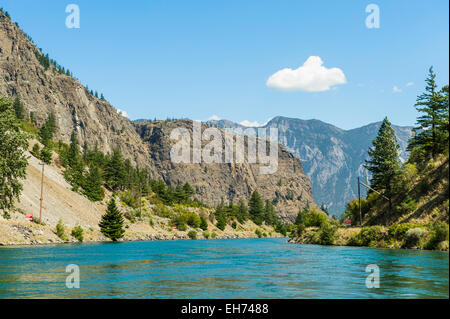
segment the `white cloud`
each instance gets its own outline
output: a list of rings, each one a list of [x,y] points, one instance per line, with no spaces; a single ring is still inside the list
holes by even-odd
[[[299,90],[297,91],[318,92],[330,90],[332,86],[346,83],[346,78],[342,70],[338,68],[332,68],[328,69],[323,66],[323,62],[321,58],[317,56],[310,56],[304,63],[302,66],[295,70],[288,68],[283,69],[270,76],[266,84],[268,87],[281,90],[292,91]]]
[[[394,85],[392,89],[394,93],[399,93],[403,91],[395,85]]]
[[[408,82],[406,85],[406,87],[409,87],[414,85],[414,82]]]
[[[208,117],[208,121],[219,121],[221,118],[216,115],[212,115],[209,119]]]
[[[259,127],[263,125],[256,121],[252,122],[251,122],[247,120],[245,120],[239,123],[242,125],[248,127]]]
[[[122,116],[127,117],[128,117],[127,112],[119,109],[117,109],[117,113]]]
[[[273,117],[271,117],[268,119],[263,123],[262,124],[257,121],[254,121],[252,122],[248,120],[245,120],[239,123],[240,124],[247,127],[261,127],[266,125]]]

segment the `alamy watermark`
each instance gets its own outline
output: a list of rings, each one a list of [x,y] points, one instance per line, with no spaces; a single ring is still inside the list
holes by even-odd
[[[366,17],[365,23],[366,27],[370,29],[376,28],[376,29],[380,28],[380,9],[378,5],[374,4],[369,4],[368,6],[367,4],[365,11],[370,14]]]
[[[214,127],[208,127],[202,131],[201,122],[193,121],[192,137],[190,132],[187,128],[181,127],[171,130],[170,139],[178,141],[172,147],[170,153],[171,161],[175,163],[244,163],[246,155],[248,164],[256,163],[266,165],[258,167],[260,174],[272,174],[276,172],[278,168],[278,128],[269,128],[269,136],[267,136],[267,129],[263,128],[231,129],[220,130]],[[245,140],[247,140],[247,155],[245,152]],[[202,141],[210,142],[203,146]],[[269,151],[267,151],[267,143],[269,146]]]
[[[80,28],[80,9],[78,5],[74,4],[70,4],[66,6],[65,12],[70,14],[66,17],[65,23],[66,27],[70,29],[76,28],[76,29]]]
[[[78,265],[74,264],[68,264],[66,268],[66,273],[70,273],[66,278],[66,287],[69,289],[77,288],[76,289],[80,288],[80,270]]]
[[[371,265],[367,265],[365,271],[366,273],[370,273],[366,278],[365,283],[366,287],[370,289],[375,288],[379,288],[380,286],[380,271],[379,267],[375,264],[369,264]]]

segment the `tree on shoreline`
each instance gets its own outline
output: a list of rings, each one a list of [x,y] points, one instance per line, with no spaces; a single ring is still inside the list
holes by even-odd
[[[107,237],[114,241],[123,237],[125,231],[123,227],[124,220],[122,214],[117,207],[115,201],[114,196],[108,203],[107,209],[105,214],[103,215],[99,224],[102,233]]]

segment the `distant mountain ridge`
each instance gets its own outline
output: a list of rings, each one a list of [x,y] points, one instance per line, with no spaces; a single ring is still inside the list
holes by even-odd
[[[357,196],[357,177],[359,176],[365,179],[365,174],[363,166],[367,158],[367,154],[382,122],[371,123],[362,127],[349,130],[345,130],[319,120],[306,120],[277,116],[260,128],[278,128],[278,142],[283,145],[293,154],[300,159],[306,175],[311,179],[314,199],[319,205],[324,204],[328,207],[330,213],[338,214],[344,210],[346,203]],[[405,161],[408,156],[406,149],[413,128],[393,125],[401,149],[400,158]],[[213,120],[207,121],[209,125],[225,129],[248,128],[243,125],[226,120]]]

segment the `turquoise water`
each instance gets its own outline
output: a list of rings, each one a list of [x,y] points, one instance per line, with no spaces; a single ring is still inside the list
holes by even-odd
[[[425,251],[378,249],[347,247],[329,247],[310,245],[288,244],[285,239],[241,239],[219,240],[96,243],[8,248],[0,248],[0,298],[449,298],[449,264],[448,253]],[[67,264],[77,264],[80,269],[80,289],[66,289]],[[365,270],[368,264],[376,264],[380,270],[380,288],[368,289],[365,284],[367,274]]]

